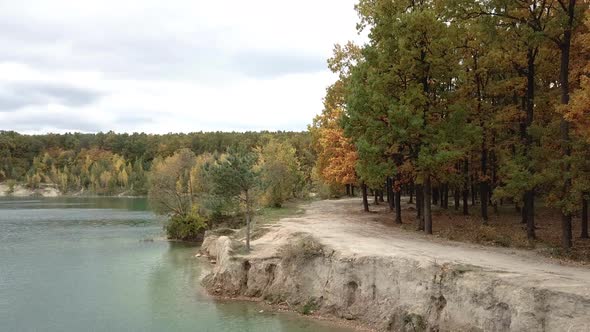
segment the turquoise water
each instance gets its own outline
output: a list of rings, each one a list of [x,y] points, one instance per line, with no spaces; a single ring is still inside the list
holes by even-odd
[[[292,314],[258,313],[262,309],[255,304],[240,302],[217,302],[207,296],[196,280],[202,271],[198,259],[194,258],[195,247],[158,240],[162,235],[162,221],[149,211],[145,199],[121,198],[47,198],[43,199],[0,199],[0,331],[255,331],[333,331],[337,329]]]

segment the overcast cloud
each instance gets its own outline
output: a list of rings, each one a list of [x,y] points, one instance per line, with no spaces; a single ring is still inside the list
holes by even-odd
[[[221,130],[304,130],[315,114],[321,111],[324,90],[336,78],[327,70],[326,60],[331,54],[333,44],[358,39],[355,28],[354,0],[306,0],[294,1],[260,0],[241,1],[235,0],[158,0],[103,0],[99,1],[37,0],[0,1],[0,129],[31,133],[78,131],[89,132],[105,131],[158,133]]]

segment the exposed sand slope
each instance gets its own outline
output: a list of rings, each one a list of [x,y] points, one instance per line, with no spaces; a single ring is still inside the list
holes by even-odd
[[[590,313],[590,270],[582,267],[564,266],[531,252],[479,246],[446,241],[382,224],[383,215],[363,213],[358,198],[335,201],[320,201],[307,204],[305,215],[283,219],[260,238],[252,242],[253,251],[244,253],[242,240],[223,236],[207,236],[201,249],[218,263],[202,282],[210,292],[220,295],[256,298],[302,310],[308,310],[359,322],[378,330],[397,331],[590,331],[588,320]]]
[[[6,184],[0,182],[0,197],[6,196],[23,197],[35,196],[52,197],[56,197],[61,195],[60,191],[54,186],[49,185],[45,185],[41,188],[33,190],[22,185],[14,185],[13,192],[9,193],[10,187]]]
[[[581,295],[590,296],[590,268],[565,266],[531,252],[513,249],[480,246],[443,240],[387,226],[375,221],[375,215],[362,212],[361,200],[356,199],[337,200],[313,202],[305,207],[306,213],[299,218],[282,219],[283,226],[292,231],[310,233],[321,242],[342,253],[366,256],[411,256],[421,260],[428,259],[439,264],[448,262],[478,266],[511,281]],[[405,216],[413,222],[414,214]]]

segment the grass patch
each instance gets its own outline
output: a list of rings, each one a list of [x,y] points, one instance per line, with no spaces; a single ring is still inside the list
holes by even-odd
[[[271,224],[278,222],[281,218],[293,217],[304,214],[304,210],[300,206],[302,202],[300,201],[289,201],[279,208],[273,207],[266,207],[259,209],[254,217],[256,224],[261,225]]]

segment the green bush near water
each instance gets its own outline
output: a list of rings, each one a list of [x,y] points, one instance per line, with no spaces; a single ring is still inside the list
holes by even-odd
[[[205,218],[197,214],[192,213],[186,216],[176,215],[171,217],[165,227],[168,238],[173,239],[177,239],[187,241],[199,242],[203,240],[204,234],[208,227]]]

